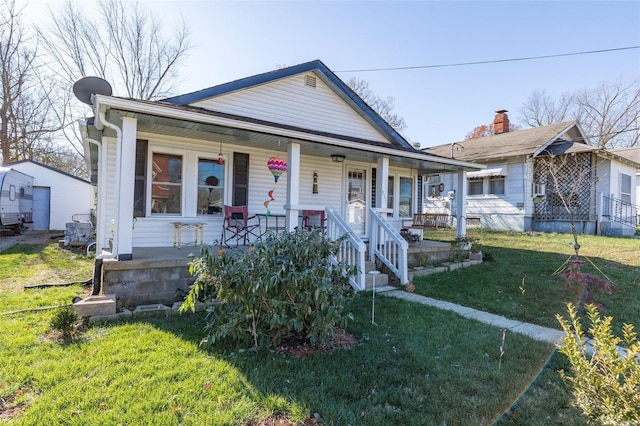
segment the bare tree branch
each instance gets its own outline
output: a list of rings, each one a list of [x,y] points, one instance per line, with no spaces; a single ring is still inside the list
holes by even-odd
[[[100,0],[99,5],[100,18],[91,22],[81,11],[79,5],[68,0],[61,14],[51,10],[51,24],[38,30],[41,42],[55,65],[70,84],[84,76],[96,75],[110,82],[114,89],[114,93],[124,96],[146,100],[164,98],[171,93],[176,76],[175,70],[190,49],[189,30],[184,21],[167,37],[162,36],[164,28],[163,23],[141,7],[137,1],[132,2],[121,0]]]
[[[640,144],[640,79],[627,84],[620,79],[613,83],[603,83],[592,89],[581,90],[571,94],[563,94],[559,99],[555,100],[542,91],[536,91],[527,100],[520,110],[523,122],[528,126],[535,127],[571,120],[578,120],[581,125],[590,144],[607,149],[636,146]]]
[[[345,83],[353,90],[396,131],[400,133],[406,128],[406,124],[403,118],[393,112],[394,106],[394,98],[390,97],[383,99],[373,93],[367,81],[353,77]]]

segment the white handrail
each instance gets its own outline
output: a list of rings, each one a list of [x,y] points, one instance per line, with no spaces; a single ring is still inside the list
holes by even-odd
[[[399,278],[401,284],[404,285],[408,283],[408,243],[388,222],[376,209],[370,209],[370,216],[371,227],[370,236],[370,260],[374,261],[377,256],[389,269],[393,273]]]
[[[326,236],[334,241],[345,235],[347,235],[343,242],[334,262],[342,261],[346,262],[349,266],[356,266],[358,273],[354,276],[350,277],[350,282],[353,288],[357,290],[365,290],[365,256],[366,246],[362,240],[352,230],[340,215],[332,207],[326,207]]]

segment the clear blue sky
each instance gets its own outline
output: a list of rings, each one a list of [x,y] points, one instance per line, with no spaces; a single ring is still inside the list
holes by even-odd
[[[544,90],[552,96],[622,79],[629,81],[640,78],[640,49],[568,57],[467,66],[372,72],[341,72],[347,70],[434,65],[560,54],[640,45],[640,1],[289,1],[175,1],[143,0],[142,5],[149,8],[170,27],[175,16],[183,15],[191,30],[194,47],[181,71],[183,77],[177,91],[185,93],[289,65],[319,59],[345,81],[354,76],[366,80],[377,96],[395,98],[395,112],[406,120],[405,135],[412,141],[428,146],[461,140],[475,126],[492,122],[495,109],[507,109],[512,122],[519,122],[519,109],[533,91]],[[55,8],[59,1],[36,0],[31,2],[31,8],[49,3]]]

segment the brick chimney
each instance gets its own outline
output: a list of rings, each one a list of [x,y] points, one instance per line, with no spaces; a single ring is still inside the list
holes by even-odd
[[[499,134],[509,132],[510,123],[507,114],[508,110],[498,110],[494,119],[494,134]]]

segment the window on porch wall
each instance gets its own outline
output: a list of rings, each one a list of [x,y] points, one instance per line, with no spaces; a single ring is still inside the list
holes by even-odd
[[[224,203],[223,199],[224,193],[224,164],[218,164],[217,161],[206,159],[198,159],[198,188],[197,213],[201,215],[222,215],[222,208]]]
[[[400,177],[399,182],[400,187],[399,196],[399,204],[398,213],[400,217],[412,217],[412,211],[413,192],[412,179],[408,177]]]
[[[182,157],[175,155],[153,153],[152,159],[151,208],[152,214],[181,214],[182,172]]]

